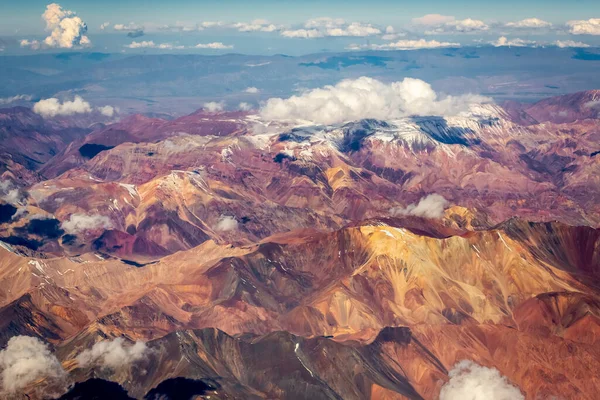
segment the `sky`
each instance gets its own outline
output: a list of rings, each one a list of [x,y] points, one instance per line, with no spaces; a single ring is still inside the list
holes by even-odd
[[[523,47],[527,46],[600,47],[600,0],[532,0],[528,1],[506,0],[485,1],[465,0],[460,1],[434,0],[409,1],[403,0],[242,0],[76,0],[60,1],[56,3],[37,0],[18,1],[0,0],[0,54],[25,54],[37,52],[82,50],[134,53],[144,52],[209,53],[236,52],[250,54],[298,54],[323,51],[360,50],[405,50],[426,48],[492,45]]]

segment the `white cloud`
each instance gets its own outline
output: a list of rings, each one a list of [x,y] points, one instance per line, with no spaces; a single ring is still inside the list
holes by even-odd
[[[327,36],[340,37],[363,37],[381,34],[381,29],[376,28],[369,24],[365,24],[354,22],[346,26],[342,27],[327,29]]]
[[[258,88],[254,87],[249,87],[245,89],[246,94],[247,93],[256,94],[260,92],[260,90]]]
[[[84,100],[79,96],[75,96],[74,101],[65,101],[61,104],[58,98],[52,98],[41,100],[34,105],[33,110],[34,112],[43,116],[44,117],[67,116],[78,114],[88,113],[92,111],[92,108],[89,103]]]
[[[432,26],[438,26],[455,20],[455,17],[451,16],[447,16],[438,14],[429,14],[422,17],[412,19],[412,23],[415,25]]]
[[[226,23],[222,21],[206,21],[199,24],[204,28],[209,28],[222,27],[226,25]]]
[[[110,22],[105,22],[101,24],[100,27],[101,30],[105,30],[110,24]]]
[[[305,39],[314,38],[320,38],[326,36],[323,32],[316,29],[298,29],[294,30],[285,30],[281,32],[281,36],[292,38],[301,38]]]
[[[444,42],[433,40],[428,41],[423,39],[418,40],[401,40],[394,42],[383,44],[357,45],[355,44],[348,46],[348,49],[353,50],[367,49],[380,50],[410,50],[425,49],[449,47],[460,47],[460,43]]]
[[[566,23],[567,27],[569,27],[569,31],[571,34],[580,35],[584,34],[589,35],[600,35],[600,18],[593,18],[586,20],[573,20]]]
[[[584,105],[585,108],[600,108],[600,99],[598,100],[592,100],[588,102],[587,101]]]
[[[411,204],[405,208],[399,208],[397,207],[390,210],[391,214],[395,216],[402,215],[407,215],[435,219],[439,219],[443,217],[444,211],[449,204],[449,203],[443,196],[436,194],[432,194],[418,200],[420,201],[415,204]]]
[[[14,96],[5,98],[0,98],[0,105],[8,104],[19,101],[28,101],[32,100],[32,96],[30,95],[18,95]]]
[[[503,36],[494,41],[489,43],[496,47],[533,47],[537,46],[537,42],[528,40],[524,40],[519,38],[509,39]]]
[[[315,18],[307,20],[304,25],[305,28],[323,28],[328,29],[341,27],[341,26],[345,25],[345,20],[340,18],[322,17],[318,17],[320,18]]]
[[[107,117],[113,117],[114,114],[118,111],[115,107],[109,106],[102,106],[97,108],[97,110],[103,115]]]
[[[67,233],[74,234],[80,234],[87,230],[104,229],[109,229],[113,228],[112,221],[108,217],[101,215],[89,215],[77,213],[71,215],[69,219],[61,223],[61,228],[64,229]]]
[[[268,22],[267,20],[261,19],[257,19],[250,22],[251,23],[241,22],[232,24],[231,26],[241,32],[273,32],[281,29],[281,27]]]
[[[383,33],[380,29],[369,24],[358,22],[352,22],[348,23],[342,19],[336,19],[328,17],[320,17],[306,21],[303,28],[283,30],[281,33],[282,36],[292,38],[303,38],[340,37],[364,37],[376,35]]]
[[[204,27],[200,25],[191,25],[183,23],[178,21],[173,25],[165,25],[158,27],[158,29],[164,31],[187,32],[200,31],[204,30]]]
[[[472,33],[481,32],[489,30],[489,26],[482,21],[469,18],[462,20],[452,20],[444,23],[440,25],[435,26],[425,32],[425,34],[432,35],[442,34],[463,33]]]
[[[505,24],[506,27],[517,28],[547,28],[552,26],[552,23],[536,18],[528,18],[515,22],[510,22]]]
[[[222,100],[221,102],[210,102],[204,103],[203,107],[206,111],[211,112],[216,112],[223,111],[225,104]]]
[[[484,367],[468,360],[463,360],[456,364],[449,373],[450,380],[441,388],[439,400],[524,400],[525,398],[518,388],[510,383],[497,369]]]
[[[144,30],[144,27],[136,24],[132,22],[128,23],[130,24],[115,24],[113,27],[114,30],[121,31],[131,31]]]
[[[127,344],[123,338],[115,338],[114,340],[106,341],[101,341],[95,344],[91,349],[85,350],[76,357],[79,367],[83,368],[97,366],[114,369],[119,367],[128,365],[146,358],[150,351],[145,342],[138,341],[133,344]]]
[[[157,44],[152,41],[144,41],[138,42],[134,41],[128,45],[124,46],[131,49],[150,48],[165,50],[180,50],[185,49],[185,46],[179,45],[175,45],[168,43]]]
[[[238,108],[242,111],[249,111],[253,109],[252,105],[246,102],[241,102],[240,104],[239,102]]]
[[[74,12],[67,10],[63,10],[59,4],[53,3],[48,5],[42,17],[46,23],[46,29],[51,34],[43,40],[43,45],[54,48],[71,48],[81,46],[87,46],[91,45],[89,38],[85,35],[87,31],[87,25]]]
[[[293,96],[287,99],[272,98],[267,101],[260,111],[262,117],[269,120],[307,121],[318,124],[333,124],[367,118],[386,120],[416,115],[440,115],[445,116],[454,115],[467,110],[472,103],[491,102],[489,98],[474,95],[448,96],[440,99],[437,94],[428,83],[418,79],[409,78],[388,84],[369,77],[361,77],[354,80],[350,79],[344,80],[333,86],[329,85],[322,88],[314,89],[297,96]]]
[[[236,230],[238,226],[238,222],[237,221],[234,217],[230,216],[221,215],[214,229],[217,231],[223,231],[221,232]]]
[[[558,40],[552,43],[559,48],[587,48],[591,46],[587,44],[582,42],[570,40],[566,40],[562,41]]]
[[[234,45],[226,45],[221,42],[211,42],[213,43],[198,44],[194,46],[194,48],[201,49],[232,49]]]
[[[20,47],[28,47],[32,49],[33,50],[37,50],[41,48],[41,44],[39,41],[35,40],[31,40],[31,41],[27,39],[22,39],[24,40],[20,40]]]
[[[0,366],[2,381],[2,386],[4,391],[12,394],[17,392],[39,379],[44,378],[52,380],[61,381],[67,376],[56,356],[52,354],[48,346],[37,338],[26,336],[15,336],[9,340],[6,348],[0,352]]]

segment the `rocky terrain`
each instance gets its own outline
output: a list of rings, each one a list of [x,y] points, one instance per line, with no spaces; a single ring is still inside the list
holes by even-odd
[[[486,373],[520,399],[595,399],[600,388],[600,166],[599,91],[589,91],[530,103],[480,104],[454,117],[408,117],[385,121],[369,119],[334,125],[302,125],[270,121],[252,112],[197,112],[171,121],[135,115],[117,121],[45,120],[23,107],[0,110],[0,152],[0,345],[6,398],[87,398],[104,393],[105,398],[318,399],[452,399],[462,380]],[[33,341],[52,368],[21,385],[7,386],[13,351],[31,348]]]

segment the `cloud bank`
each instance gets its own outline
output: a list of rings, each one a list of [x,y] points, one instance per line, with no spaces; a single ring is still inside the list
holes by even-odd
[[[6,348],[0,352],[0,366],[3,391],[10,393],[15,393],[39,379],[46,378],[51,380],[62,381],[66,376],[66,374],[57,358],[51,352],[48,346],[37,338],[26,336],[16,336],[9,340]]]
[[[219,112],[224,110],[225,103],[223,101],[219,102],[208,102],[203,104],[203,108],[208,112]]]
[[[65,221],[61,224],[61,228],[65,230],[67,233],[74,234],[79,234],[88,230],[101,229],[109,229],[113,228],[112,222],[108,217],[100,215],[89,215],[76,213],[71,215],[69,219]]]
[[[519,38],[509,39],[504,36],[497,38],[497,40],[489,43],[493,45],[493,46],[498,47],[533,47],[537,46],[537,42],[529,40],[524,40]]]
[[[113,340],[105,341],[101,341],[95,344],[91,349],[85,350],[76,357],[77,362],[81,368],[97,366],[113,369],[132,364],[145,358],[151,351],[144,342],[138,341],[133,344],[127,344],[123,338],[116,338]]]
[[[439,219],[443,217],[444,211],[450,203],[442,196],[437,194],[432,194],[423,198],[416,204],[412,204],[404,208],[393,208],[390,213],[395,216],[405,215],[414,216],[432,219]]]
[[[50,118],[58,116],[72,116],[78,114],[83,114],[90,113],[95,110],[108,117],[112,117],[118,110],[111,106],[105,106],[94,108],[80,96],[75,96],[74,100],[61,102],[59,99],[55,98],[44,99],[34,104],[33,111],[45,118]]]
[[[314,89],[297,96],[293,96],[286,99],[272,98],[267,101],[260,111],[261,116],[268,120],[306,121],[318,124],[334,124],[368,118],[372,118],[384,120],[394,119],[410,116],[452,116],[468,110],[471,103],[483,103],[492,102],[489,98],[470,94],[458,96],[447,96],[441,99],[428,83],[418,79],[409,78],[388,84],[369,77],[359,77],[361,78],[344,80],[335,85],[328,85],[322,88]]]
[[[211,42],[213,43],[198,44],[194,46],[194,48],[201,49],[232,49],[234,45],[226,45],[221,42]]]
[[[592,18],[588,20],[575,20],[567,22],[567,26],[571,34],[578,35],[600,35],[600,18]]]
[[[87,25],[73,11],[67,10],[63,10],[61,6],[55,2],[46,6],[46,11],[41,15],[46,24],[46,30],[50,32],[50,35],[44,39],[43,44],[48,47],[55,48],[71,48],[81,46],[88,46],[92,43],[86,35],[87,30]]]
[[[449,373],[450,380],[442,387],[439,399],[444,400],[524,400],[525,398],[518,388],[512,385],[497,369],[484,367],[468,360],[463,360],[456,364]]]
[[[514,22],[510,22],[505,24],[506,27],[517,28],[531,28],[535,29],[544,28],[548,28],[552,26],[552,23],[536,18],[529,18]]]

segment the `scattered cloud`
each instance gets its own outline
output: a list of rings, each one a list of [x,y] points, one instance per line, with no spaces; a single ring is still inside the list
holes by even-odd
[[[3,390],[8,393],[16,393],[30,384],[39,379],[45,378],[50,380],[61,381],[65,379],[66,373],[62,367],[56,356],[52,354],[48,346],[37,338],[26,336],[15,336],[10,339],[5,349],[0,352],[0,366]]]
[[[185,32],[189,32],[200,31],[204,30],[204,27],[200,25],[192,25],[186,24],[182,22],[177,22],[173,25],[164,25],[159,27],[158,29],[164,31]]]
[[[517,28],[535,28],[533,29],[542,28],[548,28],[552,26],[552,23],[536,18],[529,18],[514,22],[510,22],[505,24],[506,27]]]
[[[78,114],[90,113],[93,110],[89,103],[79,96],[75,96],[73,101],[64,101],[62,104],[58,98],[52,98],[41,100],[34,105],[33,110],[36,113],[44,117],[67,116]]]
[[[248,23],[244,22],[235,23],[230,26],[234,28],[241,32],[273,32],[278,30],[283,27],[270,23],[269,21],[262,19],[257,19]]]
[[[222,21],[205,21],[200,24],[201,27],[206,28],[211,28],[222,27],[226,26],[226,23]]]
[[[101,30],[105,30],[106,28],[110,26],[110,22],[105,22],[101,24],[100,27]]]
[[[415,25],[430,26],[440,26],[446,23],[450,22],[455,21],[455,17],[451,16],[447,16],[438,14],[429,14],[422,17],[412,19],[412,23]]]
[[[519,38],[509,39],[504,36],[497,38],[497,40],[489,43],[493,45],[493,46],[498,47],[533,47],[537,46],[537,42],[529,40],[524,40]]]
[[[478,400],[524,400],[525,398],[518,388],[510,383],[497,369],[484,367],[468,360],[464,360],[457,363],[449,373],[450,380],[442,387],[440,394],[440,400],[461,400],[465,399]]]
[[[113,117],[116,112],[119,110],[114,107],[110,106],[102,106],[97,108],[97,110],[103,115],[107,117]]]
[[[132,22],[128,23],[130,24],[115,24],[113,27],[114,30],[119,31],[131,31],[144,30],[144,27],[136,24]]]
[[[88,230],[103,229],[109,229],[113,228],[112,220],[105,216],[96,214],[94,215],[89,215],[76,213],[71,215],[69,219],[65,221],[61,224],[61,228],[68,233],[76,235],[84,232]]]
[[[598,100],[592,100],[588,102],[587,101],[584,105],[585,108],[600,108],[600,99]]]
[[[137,29],[139,30],[132,31],[127,33],[127,36],[131,38],[137,38],[145,35],[144,31],[141,29]]]
[[[214,230],[223,232],[237,230],[238,226],[238,222],[233,216],[229,216],[221,215],[215,226]]]
[[[241,102],[240,104],[239,102],[238,108],[242,111],[249,111],[253,109],[252,105],[246,102]]]
[[[256,94],[260,92],[260,90],[258,88],[254,87],[249,87],[245,89],[246,94],[247,93]]]
[[[476,95],[448,96],[440,98],[427,82],[417,79],[409,78],[388,84],[369,77],[359,77],[361,78],[344,80],[335,85],[330,85],[308,91],[302,94],[285,99],[277,98],[272,98],[267,101],[260,111],[262,117],[269,120],[307,121],[318,124],[333,124],[368,118],[387,120],[416,115],[436,115],[447,116],[454,115],[467,110],[472,103],[490,102],[491,99]]]
[[[151,350],[144,342],[138,341],[133,344],[129,344],[122,338],[114,338],[116,339],[95,343],[91,349],[85,350],[76,357],[79,367],[83,368],[97,366],[105,368],[115,369],[122,366],[126,366],[138,361],[142,360],[147,357]]]
[[[165,43],[157,44],[152,41],[144,41],[138,42],[134,41],[128,45],[124,46],[131,49],[151,48],[155,49],[168,50],[181,50],[185,49],[185,46],[179,45],[174,45],[169,43]]]
[[[218,112],[223,111],[225,104],[222,100],[221,102],[210,102],[204,103],[203,107],[206,111],[211,112]]]
[[[576,35],[600,35],[600,18],[592,18],[587,20],[573,20],[566,23],[570,33]]]
[[[353,22],[347,23],[344,19],[325,17],[320,17],[306,21],[303,28],[282,30],[281,36],[292,38],[306,38],[339,37],[364,37],[382,34],[380,29],[369,24],[358,22]]]
[[[19,101],[29,101],[33,100],[31,95],[17,95],[15,96],[4,98],[0,98],[0,105],[8,104]]]
[[[401,37],[407,36],[405,32],[397,32],[393,26],[387,26],[385,30],[385,34],[381,37],[384,40],[395,40]]]
[[[7,203],[14,205],[25,205],[27,202],[27,196],[26,192],[18,188],[12,181],[8,180],[4,181],[0,180],[0,200]]]
[[[582,42],[570,40],[566,40],[562,41],[558,40],[552,43],[559,48],[587,48],[591,46],[587,44]]]
[[[226,45],[221,42],[213,42],[211,43],[203,43],[195,45],[194,48],[201,49],[232,49],[234,45]]]
[[[427,49],[447,47],[460,47],[460,43],[445,42],[441,42],[434,40],[428,40],[420,39],[418,40],[401,40],[394,42],[383,44],[371,44],[359,45],[353,44],[347,47],[350,50],[360,50],[364,49],[383,50],[408,50]]]
[[[29,47],[35,50],[45,47],[52,48],[69,48],[90,46],[91,42],[86,35],[87,29],[87,25],[73,11],[65,10],[58,3],[47,4],[46,11],[41,15],[46,24],[46,30],[51,33],[42,42],[23,40],[20,42],[21,47]]]
[[[443,217],[444,211],[449,204],[449,203],[443,196],[436,194],[431,194],[419,200],[419,202],[415,204],[411,204],[405,208],[399,208],[397,207],[390,210],[391,214],[395,216],[403,215],[407,215],[427,218],[432,219],[439,219]]]
[[[485,23],[483,21],[469,18],[462,20],[452,20],[444,23],[440,25],[435,26],[425,31],[425,34],[432,35],[444,34],[463,33],[474,33],[481,32],[489,30],[489,26]]]

